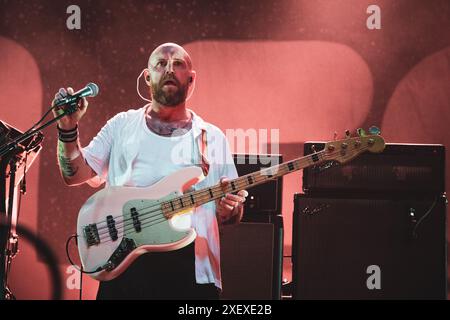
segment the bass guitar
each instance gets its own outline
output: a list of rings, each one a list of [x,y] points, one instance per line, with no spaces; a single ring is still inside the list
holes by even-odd
[[[177,250],[193,242],[197,234],[188,222],[185,227],[181,227],[174,221],[190,215],[196,207],[222,197],[228,193],[233,193],[259,185],[268,181],[310,166],[332,161],[343,163],[347,162],[366,151],[378,153],[384,150],[385,143],[382,137],[377,134],[366,135],[360,128],[358,136],[327,142],[321,151],[280,164],[231,180],[226,188],[222,188],[220,184],[189,192],[186,190],[203,179],[202,169],[198,167],[187,167],[164,178],[153,185],[145,188],[131,187],[107,187],[92,195],[85,203],[80,210],[77,223],[78,249],[84,271],[94,279],[105,281],[113,279],[120,275],[138,256],[147,252]]]

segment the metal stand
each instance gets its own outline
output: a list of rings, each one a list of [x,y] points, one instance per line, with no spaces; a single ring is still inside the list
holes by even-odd
[[[41,130],[52,124],[61,118],[74,112],[77,110],[77,101],[72,102],[61,114],[35,129],[32,128],[23,133],[0,121],[0,225],[0,300],[13,300],[15,298],[8,286],[8,277],[11,267],[11,262],[18,251],[18,237],[16,233],[16,228],[18,216],[17,196],[20,184],[32,162],[41,149],[41,144],[43,137]],[[29,162],[28,168],[26,162]]]

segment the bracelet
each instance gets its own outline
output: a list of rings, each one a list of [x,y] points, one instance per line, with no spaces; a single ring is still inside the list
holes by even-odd
[[[73,137],[75,138],[66,138],[68,139],[60,137],[58,138],[59,140],[60,141],[64,143],[68,143],[77,141],[78,140],[78,136]]]
[[[68,130],[62,129],[58,126],[60,125],[57,125],[57,128],[58,132],[63,133],[72,133],[78,130],[78,125],[77,125],[73,128]]]
[[[58,127],[57,125],[58,133],[58,138],[61,142],[68,143],[72,142],[77,141],[78,137],[78,125],[76,125],[76,127],[70,130],[64,130]]]
[[[78,134],[77,134],[73,136],[63,136],[59,135],[58,138],[61,142],[67,143],[77,141],[78,137]]]

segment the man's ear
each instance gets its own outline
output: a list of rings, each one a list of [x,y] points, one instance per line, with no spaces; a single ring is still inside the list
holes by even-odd
[[[147,85],[150,86],[151,84],[150,79],[151,81],[150,76],[149,69],[145,68],[147,69],[144,69],[144,79]]]
[[[191,73],[189,81],[189,85],[192,85],[194,82],[196,77],[196,73],[195,71],[191,71]]]

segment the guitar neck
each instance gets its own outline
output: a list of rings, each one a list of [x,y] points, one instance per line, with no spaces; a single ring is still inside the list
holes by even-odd
[[[278,178],[290,173],[300,170],[315,164],[319,164],[328,160],[324,157],[325,151],[320,151],[307,156],[302,157],[277,165],[252,173],[230,180],[228,186],[224,187],[219,184],[188,193],[163,204],[167,216],[170,217],[189,208],[196,207],[220,198],[224,196],[228,193],[234,193],[240,190],[248,189]]]

